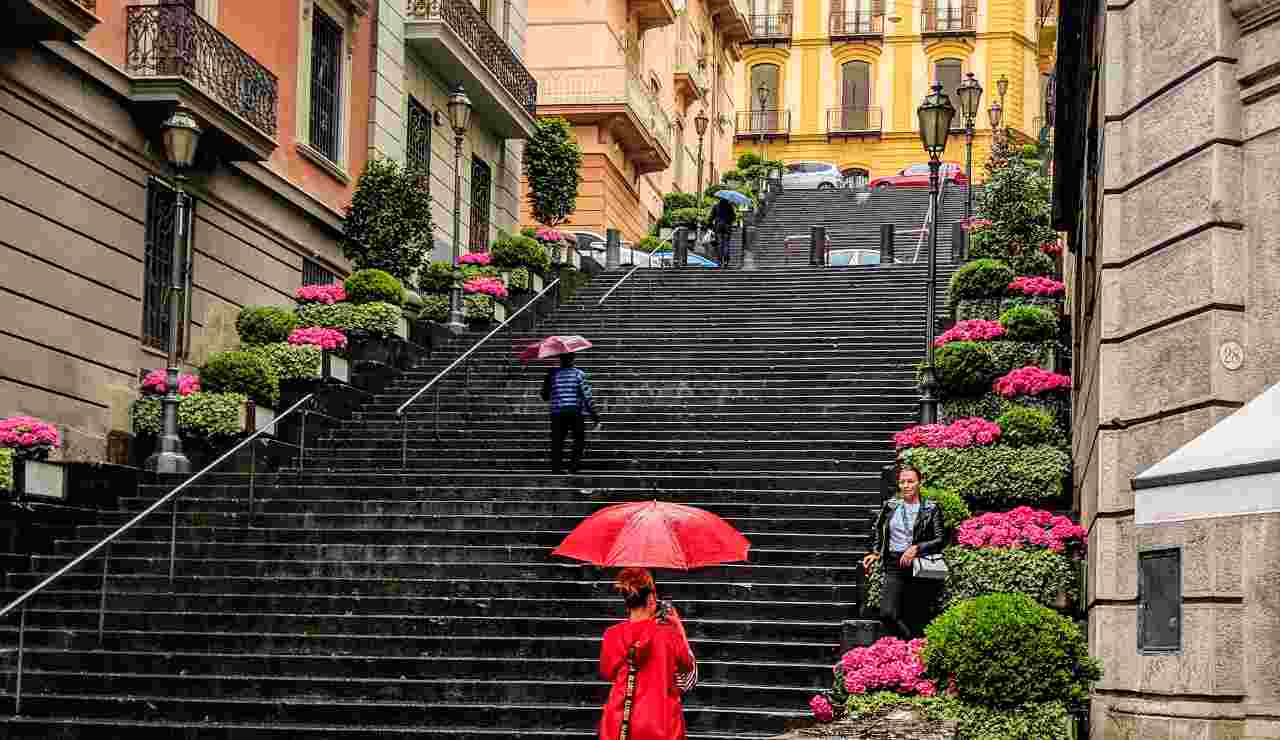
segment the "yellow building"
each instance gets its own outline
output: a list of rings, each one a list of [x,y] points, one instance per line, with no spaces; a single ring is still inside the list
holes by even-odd
[[[1017,136],[1034,139],[1039,133],[1053,40],[1053,3],[1038,0],[812,0],[751,0],[752,35],[736,68],[736,153],[751,151],[788,162],[807,160],[836,163],[848,181],[893,174],[912,164],[926,162],[917,131],[916,108],[937,79],[959,107],[953,90],[972,71],[984,89],[974,145],[974,174],[978,180],[992,140],[987,108],[1000,99],[996,82],[1003,76],[1008,82],[1003,102],[1003,123]],[[964,164],[964,122],[958,114],[944,160]]]

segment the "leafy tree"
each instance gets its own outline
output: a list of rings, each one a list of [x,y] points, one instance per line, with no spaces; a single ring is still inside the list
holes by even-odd
[[[528,197],[533,215],[538,222],[553,228],[564,222],[575,210],[581,176],[582,153],[567,121],[560,117],[538,119],[536,133],[526,144],[523,161],[525,174],[528,181]]]
[[[1015,150],[1002,140],[997,140],[986,165],[988,179],[980,193],[975,216],[992,222],[983,238],[973,240],[969,255],[974,258],[1009,259],[1037,251],[1043,243],[1056,241],[1057,235],[1051,225],[1050,181],[1039,172],[1039,162],[1026,157],[1022,149]]]
[[[368,161],[345,213],[345,229],[341,244],[345,256],[359,269],[380,269],[405,283],[410,283],[430,252],[433,242],[430,199],[426,172],[406,170],[393,160],[377,158]]]

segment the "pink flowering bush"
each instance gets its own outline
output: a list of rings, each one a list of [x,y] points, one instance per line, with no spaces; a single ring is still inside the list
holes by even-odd
[[[347,345],[347,338],[344,333],[336,329],[320,327],[307,327],[297,329],[290,333],[287,340],[290,345],[311,345],[323,350],[331,351],[344,349]]]
[[[978,231],[990,227],[993,223],[990,219],[975,218],[970,219],[963,219],[961,222],[962,227],[967,231]]]
[[[553,228],[541,226],[536,229],[533,237],[544,244],[551,244],[574,241],[566,234]]]
[[[1009,283],[1008,287],[1010,291],[1029,296],[1061,296],[1065,291],[1065,284],[1060,281],[1045,277],[1033,276],[1021,276]]]
[[[1063,245],[1061,239],[1053,240],[1041,244],[1039,248],[1041,252],[1051,256],[1056,256],[1062,254],[1063,250]]]
[[[812,696],[809,705],[815,719],[821,722],[831,722],[834,718],[834,708],[826,696],[819,694]]]
[[[17,454],[32,456],[47,454],[50,449],[60,444],[60,435],[56,427],[51,424],[29,416],[16,416],[0,420],[0,447],[16,449]]]
[[[1071,387],[1071,380],[1069,376],[1048,371],[1036,366],[1029,366],[1013,370],[995,381],[994,390],[1002,396],[1009,398],[1020,396],[1034,396]]]
[[[489,253],[473,252],[461,256],[459,260],[460,264],[486,266],[490,265],[492,259]]]
[[[167,370],[162,368],[150,371],[144,378],[141,384],[141,390],[144,395],[163,395],[167,393]],[[200,382],[197,376],[189,374],[180,374],[178,382],[178,395],[185,396],[201,391]]]
[[[907,695],[934,696],[937,692],[934,682],[923,677],[925,669],[920,657],[925,647],[925,640],[917,639],[907,642],[891,637],[884,637],[867,647],[855,648],[844,654],[834,669],[837,685],[849,694],[864,694],[874,691],[885,690]]]
[[[327,285],[308,285],[298,288],[295,292],[295,296],[301,303],[316,303],[330,305],[345,301],[347,298],[344,285],[339,282]]]
[[[940,347],[950,342],[959,341],[979,341],[995,339],[1004,334],[1004,327],[997,321],[978,319],[972,319],[958,322],[953,326],[934,340],[934,346]]]
[[[481,277],[476,277],[464,282],[463,289],[465,293],[474,294],[482,294],[498,298],[505,298],[509,295],[507,289],[501,278]]]
[[[932,448],[964,448],[992,444],[1000,437],[1001,429],[996,423],[977,417],[970,417],[957,420],[950,424],[941,424],[915,425],[895,434],[894,439],[897,449],[921,447]]]
[[[1086,535],[1085,529],[1065,516],[1055,515],[1048,511],[1024,506],[1020,506],[1010,511],[986,513],[962,522],[956,532],[956,541],[962,546],[978,549],[983,548],[1045,548],[1062,554],[1069,548],[1083,548]]]

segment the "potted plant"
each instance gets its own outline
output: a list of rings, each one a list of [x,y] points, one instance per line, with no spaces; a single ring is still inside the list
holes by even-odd
[[[238,438],[246,432],[251,421],[252,402],[242,393],[231,393],[197,392],[183,398],[178,408],[178,421],[179,431],[184,441],[184,452],[189,459],[193,470],[201,469],[209,464]]]
[[[321,379],[322,363],[322,347],[310,341],[318,332],[326,334],[316,341],[330,345],[345,347],[345,336],[333,329],[296,329],[289,336],[289,341],[262,345],[253,349],[270,364],[278,380],[279,386],[278,404],[281,409],[285,409],[307,394],[315,391]],[[257,429],[265,425],[271,420],[259,415]]]
[[[395,351],[391,337],[408,338],[408,325],[402,309],[405,297],[403,286],[398,280],[383,270],[370,269],[354,272],[344,283],[350,303],[355,304],[349,319],[350,324],[344,328],[350,343],[352,360],[359,363],[391,364]]]
[[[541,242],[554,262],[561,262],[559,254],[565,254],[565,261],[578,265],[575,241],[555,229],[575,212],[581,177],[582,151],[572,132],[570,124],[562,117],[549,117],[537,120],[537,130],[525,145],[523,160],[524,173],[529,184],[529,203],[533,217],[541,226],[531,236]],[[534,276],[533,289],[536,293],[542,289],[541,278],[546,271],[527,264]]]
[[[274,419],[276,405],[279,399],[280,386],[276,368],[261,351],[251,348],[220,353],[211,357],[201,369],[200,378],[202,387],[208,392],[218,394],[242,394],[253,402],[254,430],[264,427]]]
[[[345,353],[348,343],[346,335],[340,330],[322,327],[306,327],[294,330],[288,338],[289,345],[313,347],[320,355],[320,377],[344,383],[350,383],[350,367]],[[286,381],[282,376],[282,400],[285,394]]]
[[[61,444],[61,436],[56,426],[29,416],[15,416],[0,420],[0,447],[9,449],[12,462],[12,484],[17,493],[28,495],[63,496],[65,489],[65,476],[62,466],[46,462],[49,453]]]
[[[465,282],[463,288],[465,298],[464,317],[471,321],[495,320],[500,322],[506,320],[506,307],[503,301],[510,295],[500,278],[476,277]]]

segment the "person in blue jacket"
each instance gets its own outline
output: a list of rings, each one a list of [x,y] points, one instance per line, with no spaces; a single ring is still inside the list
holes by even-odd
[[[541,398],[550,402],[551,440],[551,467],[553,473],[561,473],[564,441],[570,431],[574,438],[569,469],[569,473],[577,473],[585,447],[585,417],[590,416],[594,425],[599,425],[599,417],[593,405],[591,388],[584,371],[575,367],[573,354],[561,354],[559,367],[548,370],[543,383]]]

